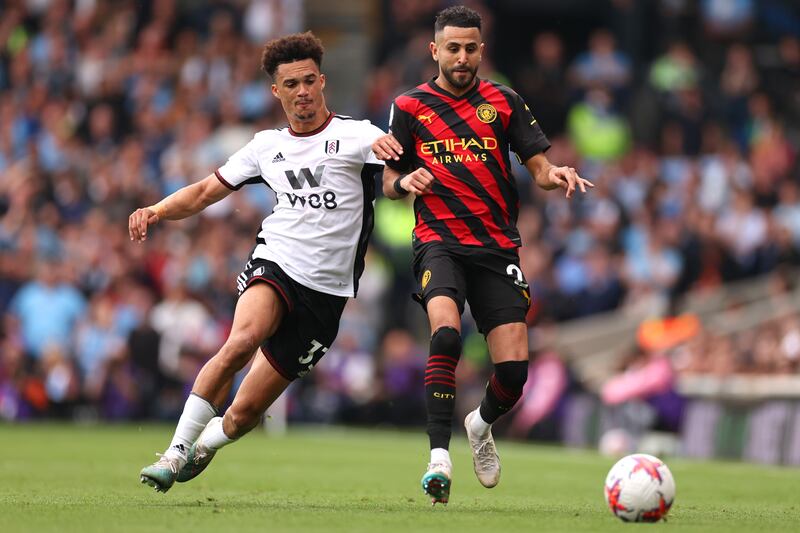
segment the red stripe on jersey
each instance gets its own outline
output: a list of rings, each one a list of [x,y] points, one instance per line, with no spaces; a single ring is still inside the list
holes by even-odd
[[[503,125],[503,129],[507,131],[509,124],[512,111],[505,96],[499,89],[490,83],[482,79],[478,87],[478,91],[484,98],[487,102],[495,107],[501,119]]]
[[[412,116],[416,116],[415,109],[418,100],[415,99],[404,94],[397,97],[394,102],[397,108],[412,115]]]
[[[502,231],[492,218],[491,209],[477,194],[443,164],[437,165],[426,164],[427,169],[436,177],[441,184],[454,192],[472,214],[482,222],[490,236],[503,248],[513,248],[518,247]],[[479,182],[501,208],[503,215],[504,221],[508,222],[508,207],[498,188],[497,183],[486,165],[478,164],[477,169],[481,169],[479,178],[478,173],[473,174]],[[451,214],[447,218],[456,219],[455,215],[445,206],[446,211],[434,209],[429,202],[425,202],[438,219],[448,222],[442,215]],[[434,114],[433,110],[421,102],[409,97],[404,97],[416,103],[415,109],[423,114]],[[444,126],[443,138],[453,138],[458,136],[449,127]],[[474,239],[471,233],[464,223],[459,219],[466,231]],[[433,195],[429,193],[422,196],[424,201]],[[460,237],[461,244],[470,244]],[[484,245],[476,240],[478,246]],[[490,136],[495,137],[492,130]]]
[[[504,132],[508,132],[512,110],[503,94],[495,87],[491,84],[482,80],[478,88],[478,91],[488,103],[495,107],[502,122]],[[504,154],[498,152],[496,159],[504,176],[511,176],[511,172],[506,166]],[[487,123],[485,126],[490,129],[492,129]]]
[[[511,116],[513,111],[505,96],[497,87],[486,81],[482,80],[478,87],[478,92],[483,96],[486,101],[495,107],[502,122],[503,126],[503,130],[507,132],[510,124]],[[506,160],[501,153],[498,162],[505,177],[512,175],[505,162]]]
[[[416,224],[414,229],[414,233],[421,242],[432,242],[436,241],[441,242],[445,239],[433,230],[430,227],[422,218],[421,214],[417,211],[416,216]],[[394,104],[398,109],[411,115],[416,117],[416,107],[419,101],[406,95],[400,95],[395,99]],[[421,141],[417,135],[412,130],[411,135],[414,137],[415,145]],[[423,201],[421,196],[416,201]]]
[[[439,234],[432,230],[422,218],[418,212],[417,215],[417,220],[414,232],[417,238],[422,242],[443,241],[443,238]]]
[[[484,246],[472,233],[464,221],[455,217],[455,216],[442,199],[435,195],[429,193],[422,196],[422,200],[438,220],[443,221],[461,244],[479,246]]]
[[[437,166],[434,174],[441,173],[438,177],[441,184],[456,192],[457,196],[469,210],[474,215],[480,220],[491,237],[496,240],[501,247],[506,248],[515,248],[516,246],[501,230],[492,217],[491,209],[474,191],[458,178],[458,176],[442,166]],[[500,204],[501,208],[506,204],[503,200]],[[496,184],[490,174],[490,178],[496,187]],[[507,220],[507,214],[504,209],[505,220]],[[481,183],[485,189],[485,184]],[[477,177],[475,172],[473,176]],[[498,198],[494,198],[496,202]]]
[[[500,168],[501,176],[496,176],[488,166],[477,162],[473,175],[480,183],[501,209],[503,220],[507,225],[509,221],[509,207],[499,188],[497,178],[507,182],[510,178],[504,155],[499,148],[502,144],[498,142],[498,147],[490,152]],[[496,133],[490,124],[480,121],[477,117],[475,108],[465,99],[461,100],[448,99],[452,110],[480,137],[490,137],[495,138]],[[488,103],[495,107],[503,124],[503,129],[506,130],[510,114],[510,109],[503,95],[496,89],[485,81],[480,81],[478,91]],[[427,85],[425,89],[432,94],[442,96]],[[515,246],[508,241],[508,245],[500,244],[504,247],[510,247]]]

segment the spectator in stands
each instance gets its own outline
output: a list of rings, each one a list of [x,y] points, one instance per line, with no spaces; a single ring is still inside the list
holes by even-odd
[[[752,193],[745,190],[735,191],[732,203],[724,209],[716,223],[716,232],[718,237],[723,244],[728,255],[726,279],[739,279],[759,273],[759,255],[766,243],[767,239],[768,221],[763,211],[754,206]]]
[[[381,348],[381,361],[380,366],[381,386],[386,404],[386,420],[397,425],[413,425],[425,417],[424,394],[423,385],[424,380],[426,357],[425,349],[417,343],[408,331],[397,329],[389,331],[385,336]]]
[[[649,83],[662,97],[668,107],[674,106],[674,98],[681,91],[696,88],[700,81],[701,73],[697,58],[689,45],[682,41],[675,41],[669,45],[665,53],[656,59],[651,66],[649,74]]]
[[[563,89],[566,84],[566,71],[562,38],[554,32],[543,32],[534,36],[532,43],[532,63],[524,62],[514,76],[514,86],[519,93],[532,109],[536,109],[538,119],[550,131],[552,136],[561,134],[565,126],[568,102],[566,93]]]
[[[509,430],[510,435],[520,438],[528,437],[536,426],[543,424],[547,418],[553,415],[567,390],[570,380],[569,371],[556,351],[546,350],[531,358],[528,376],[523,394],[523,399],[513,412]],[[551,428],[549,437],[555,438]],[[545,435],[546,431],[542,430],[540,434]]]
[[[604,161],[620,157],[629,149],[631,142],[629,125],[626,118],[615,110],[610,92],[605,87],[596,87],[587,91],[585,99],[577,103],[569,110],[567,118],[567,126],[570,137],[581,156],[588,159]]]
[[[622,405],[629,402],[645,402],[654,412],[653,428],[637,427],[636,420],[643,420],[635,416],[633,420],[623,415],[634,425],[623,428],[635,435],[640,435],[644,429],[658,429],[676,431],[680,428],[683,403],[675,391],[675,375],[672,358],[676,349],[698,335],[701,327],[697,317],[689,315],[642,322],[637,332],[637,351],[621,365],[621,371],[603,385],[601,395],[602,401],[609,406]]]
[[[21,287],[12,300],[9,309],[11,315],[19,324],[24,348],[27,354],[35,360],[40,360],[48,346],[58,346],[64,348],[71,345],[75,327],[84,312],[86,305],[85,299],[72,285],[65,282],[63,272],[66,267],[60,259],[52,259],[42,260],[34,266],[36,277]]]
[[[588,49],[577,56],[570,68],[570,76],[573,87],[583,91],[598,88],[607,89],[616,99],[622,96],[632,77],[630,59],[616,48],[616,44],[613,34],[604,28],[592,33],[589,39]]]

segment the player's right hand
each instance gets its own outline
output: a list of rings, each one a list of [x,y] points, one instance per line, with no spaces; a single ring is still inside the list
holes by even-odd
[[[403,153],[403,149],[402,146],[391,133],[389,133],[375,140],[372,145],[372,149],[378,159],[384,161],[392,159],[399,160]]]
[[[129,217],[129,234],[131,240],[141,242],[147,239],[147,227],[158,222],[159,218],[155,211],[148,207],[140,208],[133,212]]]
[[[405,190],[414,195],[420,195],[431,192],[432,185],[435,177],[425,168],[419,168],[414,171],[406,175],[401,179],[400,184]]]

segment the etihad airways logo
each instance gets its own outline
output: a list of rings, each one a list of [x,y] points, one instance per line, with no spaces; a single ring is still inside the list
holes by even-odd
[[[466,151],[475,148],[482,150],[493,150],[497,148],[498,144],[496,139],[492,137],[473,138],[455,138],[431,141],[427,142],[421,144],[421,153],[424,155],[437,155],[441,153],[452,153],[458,151]]]
[[[430,162],[434,164],[465,163],[483,161],[487,161],[487,154],[486,152],[497,149],[498,145],[497,139],[493,137],[463,137],[438,140],[422,143],[420,147],[421,154],[424,156],[433,156]]]

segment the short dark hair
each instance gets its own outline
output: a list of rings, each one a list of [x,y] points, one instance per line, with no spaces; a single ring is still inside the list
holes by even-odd
[[[439,33],[447,26],[451,26],[465,28],[477,28],[480,32],[482,19],[479,13],[472,9],[465,6],[460,5],[446,8],[438,13],[435,20],[435,33]]]
[[[265,44],[262,54],[261,66],[264,71],[274,79],[276,70],[280,64],[289,63],[306,59],[312,59],[320,68],[324,51],[321,41],[310,31],[303,33],[298,33],[271,40]]]

